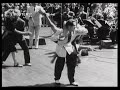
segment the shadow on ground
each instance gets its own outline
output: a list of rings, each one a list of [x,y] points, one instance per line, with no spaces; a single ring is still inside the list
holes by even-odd
[[[2,65],[2,69],[6,69],[11,67],[15,67],[14,66],[6,65]]]
[[[2,69],[13,68],[23,68],[21,66],[17,66],[7,65],[2,65]]]
[[[38,84],[25,86],[7,86],[10,87],[74,87],[76,86],[72,86],[68,84],[63,84],[57,85],[54,83],[48,83],[44,84]]]

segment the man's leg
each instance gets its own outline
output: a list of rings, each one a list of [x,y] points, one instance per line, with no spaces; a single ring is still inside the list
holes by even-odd
[[[110,33],[110,37],[111,39],[113,44],[115,44],[116,38],[116,32],[111,31],[113,32]]]
[[[29,26],[29,31],[32,33],[29,37],[29,47],[32,48],[33,44],[34,32],[34,27],[33,26]]]
[[[29,51],[26,40],[22,40],[18,42],[24,52],[24,54],[25,64],[30,63],[30,55]]]
[[[35,27],[35,48],[38,48],[39,44],[39,37],[40,27],[42,26],[39,25]]]

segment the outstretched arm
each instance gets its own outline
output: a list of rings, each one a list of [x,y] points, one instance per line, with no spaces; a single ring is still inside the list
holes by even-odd
[[[26,32],[17,30],[16,28],[14,31],[15,32],[19,34],[26,35],[31,35],[31,32]]]
[[[50,26],[54,33],[58,32],[56,31],[61,31],[61,29],[56,26],[51,20],[47,14],[45,12],[45,16]]]

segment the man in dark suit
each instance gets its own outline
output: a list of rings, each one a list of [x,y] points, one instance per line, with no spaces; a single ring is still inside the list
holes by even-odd
[[[66,22],[69,18],[70,19],[74,18],[75,14],[72,10],[71,12],[69,7],[67,7],[65,12],[63,12],[62,18],[62,22],[63,24],[65,20]]]
[[[79,15],[80,16],[82,20],[87,18],[87,14],[84,10],[84,6],[82,4]]]
[[[71,8],[70,6],[70,11],[73,11],[75,13],[75,17],[78,11],[79,7],[77,7],[75,3],[72,3]]]

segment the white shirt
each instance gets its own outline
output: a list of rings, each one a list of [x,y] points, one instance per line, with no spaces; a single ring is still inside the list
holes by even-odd
[[[51,38],[53,41],[53,39],[58,41],[58,43],[56,47],[56,52],[59,57],[66,57],[67,51],[69,55],[70,54],[73,52],[74,48],[72,44],[71,43],[67,43],[68,41],[68,37],[67,37],[63,40],[62,41],[58,40],[60,33],[61,34],[63,32],[62,28],[61,30],[56,32]],[[76,36],[80,35],[84,35],[88,33],[88,31],[85,27],[81,26],[78,24],[74,32],[73,34],[72,32],[72,36],[70,42],[72,42],[75,38]],[[57,39],[55,39],[55,38],[56,38]]]
[[[39,12],[40,9],[44,7],[39,6],[35,6],[35,10],[34,11],[34,6],[31,6],[27,7],[27,9],[26,18],[30,21],[28,22],[30,26],[35,26],[43,24],[42,23],[41,19],[42,17],[42,16]],[[29,19],[30,16],[32,16],[32,19]]]

